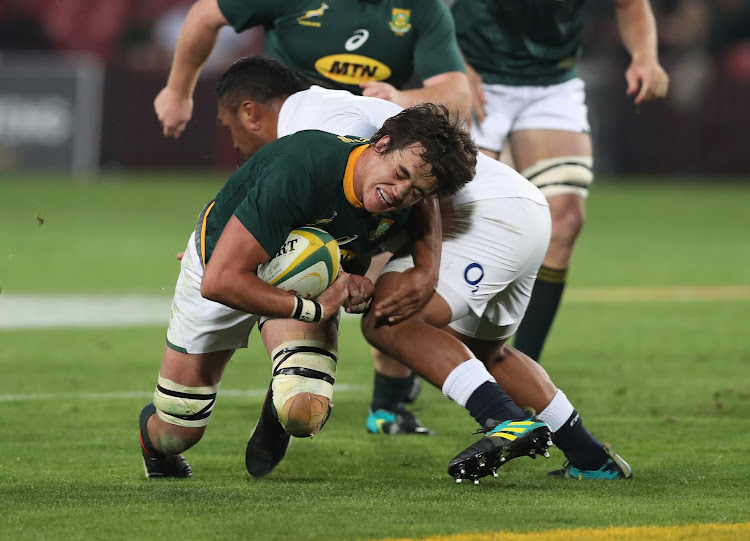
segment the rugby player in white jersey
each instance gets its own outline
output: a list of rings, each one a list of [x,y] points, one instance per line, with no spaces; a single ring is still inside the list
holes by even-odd
[[[387,265],[376,285],[374,304],[363,320],[363,329],[369,341],[440,389],[445,395],[467,409],[487,434],[453,459],[448,466],[453,478],[479,480],[513,457],[546,454],[549,435],[567,457],[568,465],[554,473],[567,477],[607,479],[630,478],[633,471],[608,443],[603,445],[586,431],[579,415],[563,392],[555,387],[545,370],[531,359],[505,343],[519,325],[529,301],[536,274],[549,244],[550,220],[548,204],[539,190],[511,168],[480,154],[475,178],[444,204],[442,259],[437,287],[428,304],[412,318],[390,321],[388,308],[399,302],[405,276],[414,264],[409,254],[400,254]],[[256,56],[239,59],[218,82],[219,121],[229,129],[238,152],[247,157],[269,141],[307,128],[367,138],[401,108],[389,102],[316,87],[289,94],[272,81],[287,69],[274,60]],[[247,447],[246,464],[252,476],[267,475],[284,456],[290,437],[274,423],[267,403]],[[533,416],[523,407],[530,407],[539,414]],[[268,94],[271,88],[277,88],[275,97]]]

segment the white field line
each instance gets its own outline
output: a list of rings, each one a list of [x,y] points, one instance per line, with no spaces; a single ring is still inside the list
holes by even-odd
[[[153,397],[153,392],[138,391],[136,392],[102,392],[94,393],[90,392],[48,393],[10,394],[0,395],[0,402],[12,402],[66,400],[105,400],[128,399],[148,399]],[[258,398],[266,396],[267,388],[242,390],[234,389],[219,389],[219,399],[225,397],[245,397]],[[365,385],[337,384],[335,388],[336,393],[363,392],[369,387]]]
[[[171,296],[121,295],[31,295],[2,293],[0,297],[0,330],[87,327],[120,327],[157,324],[166,326],[171,306]],[[739,301],[750,301],[750,286],[705,286],[598,288],[569,288],[565,293],[564,302],[573,303],[652,302]]]

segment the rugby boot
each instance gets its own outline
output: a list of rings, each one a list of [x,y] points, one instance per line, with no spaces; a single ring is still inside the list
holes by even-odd
[[[392,410],[379,409],[374,411],[370,410],[368,416],[366,423],[366,427],[369,433],[374,434],[396,435],[401,434],[426,435],[432,435],[433,431],[423,426],[413,413],[403,406],[403,404],[400,404]]]
[[[482,438],[457,455],[449,464],[448,473],[459,483],[464,479],[472,480],[477,485],[480,478],[489,475],[497,476],[497,469],[508,461],[521,456],[528,456],[535,459],[537,454],[549,458],[548,447],[552,445],[550,430],[546,423],[540,421],[535,417],[523,420],[510,420],[496,424],[491,428],[484,430],[485,434]],[[487,424],[491,426],[495,421],[491,420]]]
[[[284,457],[291,442],[291,438],[279,421],[274,411],[272,390],[270,386],[263,405],[261,415],[247,444],[245,462],[247,470],[252,477],[263,477],[271,473]]]
[[[563,477],[569,479],[600,479],[604,480],[623,479],[632,479],[633,475],[632,469],[626,461],[619,456],[613,449],[611,443],[607,442],[603,446],[604,451],[607,453],[608,457],[604,464],[597,470],[585,470],[576,468],[567,463],[562,469],[552,471],[547,475],[558,477]]]
[[[141,446],[144,467],[146,478],[152,479],[163,478],[191,478],[193,474],[190,465],[181,454],[173,455],[165,455],[160,453],[148,452]]]

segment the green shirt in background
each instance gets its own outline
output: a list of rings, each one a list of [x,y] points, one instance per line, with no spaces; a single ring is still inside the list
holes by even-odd
[[[452,8],[459,45],[467,61],[480,75],[484,83],[520,86],[544,86],[562,83],[577,76],[575,64],[581,52],[581,34],[583,25],[585,0],[456,0]]]
[[[217,0],[221,11],[237,32],[260,25],[265,28],[265,54],[278,60],[315,83],[325,87],[343,89],[362,94],[358,84],[365,81],[383,81],[401,89],[414,74],[421,80],[446,72],[465,70],[456,39],[450,12],[442,0]]]

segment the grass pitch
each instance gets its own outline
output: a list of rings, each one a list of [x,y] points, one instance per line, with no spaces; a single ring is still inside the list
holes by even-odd
[[[499,478],[457,486],[447,474],[447,461],[474,440],[474,423],[464,411],[431,388],[425,388],[417,403],[419,419],[436,431],[435,437],[369,437],[364,428],[372,377],[371,362],[356,319],[343,320],[334,413],[323,431],[313,440],[295,440],[282,464],[267,479],[251,479],[244,469],[244,446],[258,415],[269,376],[269,361],[254,334],[249,349],[238,353],[227,369],[211,424],[202,442],[186,453],[196,477],[183,481],[144,480],[137,441],[137,415],[154,388],[166,326],[0,330],[0,408],[0,539],[380,539],[494,532],[537,532],[574,529],[723,523],[736,524],[749,522],[750,346],[746,329],[750,316],[749,186],[738,184],[601,183],[595,187],[588,203],[589,218],[574,260],[569,288],[542,362],[582,415],[586,426],[600,439],[609,440],[636,471],[633,482],[577,482],[546,478],[546,472],[561,466],[564,459],[556,449],[549,460],[516,459],[502,468]],[[0,183],[0,311],[4,293],[170,295],[179,269],[173,255],[182,250],[201,207],[221,187],[222,179],[156,175],[83,184],[43,179]],[[748,537],[746,528],[721,539]]]

